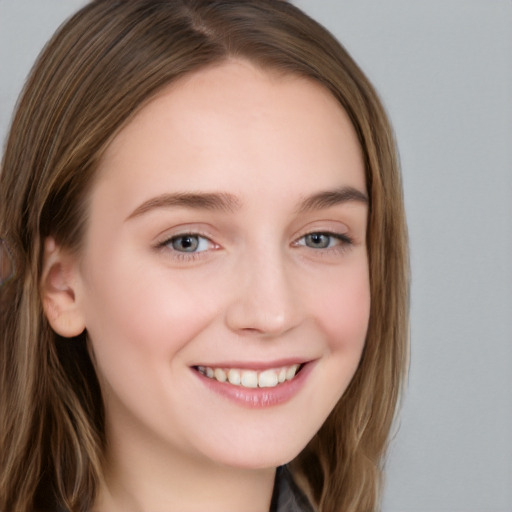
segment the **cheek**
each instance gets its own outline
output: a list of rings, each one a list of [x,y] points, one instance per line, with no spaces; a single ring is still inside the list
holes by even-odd
[[[368,273],[366,265],[362,265],[348,273],[342,273],[343,275],[332,276],[328,281],[323,293],[316,295],[310,307],[316,310],[316,316],[328,342],[328,348],[332,353],[339,351],[346,353],[353,352],[360,354],[365,342],[370,312],[370,290]]]
[[[335,268],[320,279],[324,286],[320,288],[309,289],[308,301],[304,303],[315,320],[315,330],[312,334],[319,335],[323,342],[323,354],[318,360],[316,369],[312,376],[313,385],[307,392],[306,400],[308,415],[311,420],[309,434],[313,436],[332,412],[348,387],[358,367],[365,343],[370,313],[370,291],[367,267],[365,260],[348,268]]]
[[[148,271],[128,272],[120,264],[112,265],[107,277],[105,272],[93,276],[89,285],[87,305],[86,324],[96,357],[124,360],[127,364],[131,358],[135,369],[138,360],[149,360],[160,361],[164,358],[169,360],[210,323],[215,315],[214,302],[208,291],[193,285],[184,278],[162,274],[155,275]]]

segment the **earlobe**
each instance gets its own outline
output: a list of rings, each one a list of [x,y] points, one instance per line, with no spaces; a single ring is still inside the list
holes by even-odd
[[[85,328],[84,316],[80,304],[80,283],[76,256],[56,245],[54,239],[50,237],[45,240],[41,282],[40,287],[44,312],[53,330],[61,336],[70,338],[81,334]]]

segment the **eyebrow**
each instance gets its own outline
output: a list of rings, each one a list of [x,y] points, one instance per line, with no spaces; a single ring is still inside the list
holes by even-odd
[[[128,216],[127,220],[140,216],[152,210],[159,208],[165,208],[180,207],[210,211],[217,211],[229,213],[233,213],[240,208],[241,204],[240,200],[234,195],[226,193],[176,193],[172,194],[163,194],[150,199],[139,206]]]
[[[349,202],[357,202],[365,205],[369,204],[368,196],[363,192],[353,187],[348,186],[337,189],[320,192],[306,198],[300,203],[298,210],[299,213],[305,213],[314,210],[326,209],[337,205]]]
[[[201,193],[168,193],[157,196],[146,201],[139,206],[128,216],[126,220],[135,218],[155,209],[164,208],[175,208],[179,207],[209,211],[217,211],[227,213],[234,213],[241,208],[242,203],[237,196],[227,193]],[[368,205],[369,201],[367,195],[363,192],[353,187],[346,186],[338,189],[319,192],[307,197],[300,202],[296,212],[301,213],[305,213],[311,211],[324,209],[348,202],[357,202]]]

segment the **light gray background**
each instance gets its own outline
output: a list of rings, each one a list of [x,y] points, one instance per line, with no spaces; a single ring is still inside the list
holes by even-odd
[[[296,3],[329,28],[345,45],[374,82],[394,122],[402,160],[411,244],[413,281],[411,330],[412,344],[410,378],[398,429],[390,454],[384,512],[512,512],[512,2],[508,0],[300,0]],[[0,0],[0,139],[4,141],[13,106],[24,79],[40,48],[62,20],[85,2],[81,0]]]

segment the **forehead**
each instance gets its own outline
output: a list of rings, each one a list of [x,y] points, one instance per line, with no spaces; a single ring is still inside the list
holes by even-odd
[[[162,187],[180,191],[186,181],[189,187],[216,191],[228,179],[228,185],[236,191],[253,190],[284,181],[289,190],[298,185],[321,187],[321,178],[336,180],[342,177],[350,185],[365,191],[365,179],[360,145],[348,116],[331,93],[319,83],[305,78],[264,69],[239,59],[207,68],[182,78],[164,89],[137,113],[133,118],[116,136],[103,155],[98,178],[100,183],[116,182],[116,187],[121,190],[132,183],[137,176],[145,177],[144,190],[138,195],[162,193]]]

